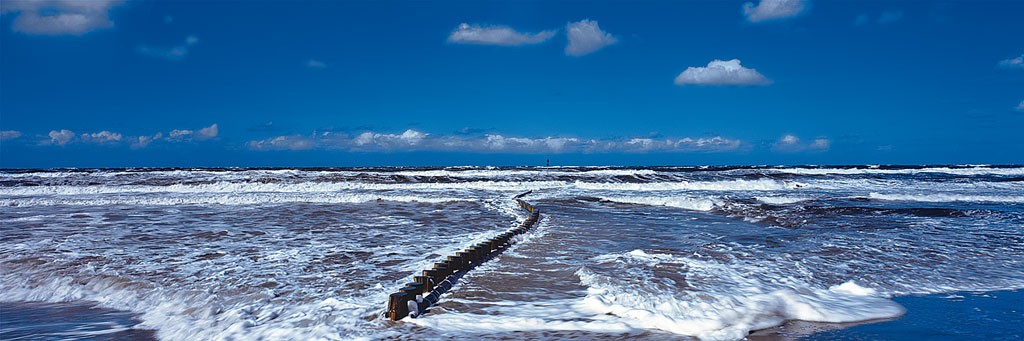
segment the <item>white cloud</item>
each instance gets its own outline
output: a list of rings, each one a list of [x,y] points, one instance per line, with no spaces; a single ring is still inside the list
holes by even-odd
[[[821,138],[818,138],[813,141],[808,147],[809,149],[816,150],[826,150],[830,148],[831,142],[830,140]]]
[[[119,142],[123,138],[122,134],[118,133],[114,133],[105,130],[97,133],[88,134],[90,133],[84,133],[80,135],[82,141],[89,143],[98,143]]]
[[[747,20],[754,23],[789,18],[797,16],[805,12],[808,6],[808,0],[762,0],[757,4],[750,2],[744,3],[742,6],[743,13]]]
[[[313,59],[309,59],[306,64],[309,68],[319,69],[326,68],[327,64],[321,61],[315,60]]]
[[[173,61],[181,60],[188,55],[190,47],[198,43],[199,39],[194,34],[186,37],[182,44],[173,46],[161,46],[141,45],[137,46],[136,50],[140,55]]]
[[[1021,101],[1021,102],[1015,109],[1019,111],[1024,111],[1024,101]]]
[[[357,149],[367,149],[374,150],[378,149],[385,150],[395,150],[410,149],[409,146],[414,148],[419,145],[427,138],[428,134],[411,129],[409,129],[401,134],[384,134],[373,132],[365,132],[355,137],[352,142]]]
[[[773,151],[786,153],[789,152],[817,151],[825,151],[829,149],[831,145],[831,141],[825,138],[817,138],[809,143],[803,142],[797,135],[788,134],[783,136],[773,144],[772,149]]]
[[[181,129],[176,129],[171,131],[168,135],[168,139],[177,140],[182,140],[188,138],[193,134],[193,130]]]
[[[194,140],[201,141],[216,138],[219,132],[219,128],[216,123],[209,126],[195,131],[187,129],[174,129],[167,134],[167,141],[183,141]]]
[[[114,23],[109,19],[109,9],[123,2],[120,0],[5,0],[0,2],[0,13],[18,13],[12,24],[12,30],[28,34],[51,35],[81,35],[97,29],[108,28],[112,27]]]
[[[480,151],[505,152],[530,153],[531,152],[552,152],[556,153],[566,151],[571,148],[576,149],[580,140],[576,138],[560,137],[529,138],[517,137],[508,137],[498,134],[489,134],[478,140],[467,140],[461,141],[464,149]]]
[[[1000,61],[998,65],[1005,68],[1014,69],[1024,69],[1024,55]]]
[[[461,23],[458,28],[449,35],[447,41],[451,43],[488,45],[509,46],[516,46],[541,43],[553,37],[555,33],[554,31],[544,31],[534,34],[518,32],[506,26],[489,26],[471,25],[467,23]]]
[[[216,138],[219,132],[218,125],[215,123],[208,127],[202,128],[194,135],[197,140],[206,140]]]
[[[574,137],[553,136],[534,138],[509,136],[498,134],[492,134],[469,136],[463,134],[445,135],[434,135],[410,129],[400,134],[389,134],[369,131],[353,136],[328,132],[308,136],[294,135],[287,135],[261,140],[249,141],[248,146],[254,150],[286,150],[331,149],[364,152],[407,152],[418,151],[533,154],[538,153],[606,153],[627,152],[632,153],[655,152],[710,152],[734,150],[741,146],[741,141],[722,137],[667,139],[645,139],[587,140]]]
[[[604,146],[613,150],[629,152],[658,152],[681,151],[724,151],[738,149],[742,143],[738,140],[725,138],[716,135],[716,137],[704,138],[661,139],[643,138],[633,138],[620,143],[615,143]]]
[[[736,59],[725,61],[715,59],[708,63],[707,67],[689,67],[675,78],[675,84],[680,85],[712,85],[716,86],[733,85],[767,85],[773,82],[753,69],[743,67],[740,60]]]
[[[101,144],[110,145],[128,145],[133,149],[145,148],[154,142],[161,141],[168,143],[175,143],[205,141],[217,138],[219,133],[219,127],[216,123],[197,130],[175,129],[166,134],[159,132],[153,135],[129,136],[105,130],[94,133],[86,133],[78,134],[66,129],[50,131],[48,135],[50,139],[41,143],[43,144],[64,146],[70,143]],[[7,132],[0,132],[0,137],[6,136]],[[21,132],[14,132],[19,136]]]
[[[3,130],[5,131],[0,131],[0,141],[11,140],[16,139],[22,136],[22,134],[20,131],[12,130]]]
[[[50,138],[50,144],[55,144],[61,146],[63,146],[70,142],[75,137],[75,133],[72,131],[64,129],[59,131],[51,130],[48,135]]]
[[[581,56],[592,53],[609,45],[617,43],[618,39],[608,33],[601,30],[597,21],[587,19],[576,22],[567,24],[567,32],[568,44],[565,49],[565,54],[571,56]]]
[[[296,135],[291,135],[287,136],[279,136],[274,138],[262,140],[252,141],[248,143],[249,148],[255,150],[305,150],[314,148],[317,145],[315,141],[307,137]]]
[[[137,149],[146,147],[151,143],[155,141],[163,138],[163,134],[159,132],[151,136],[138,136],[132,144],[131,143],[131,148]]]

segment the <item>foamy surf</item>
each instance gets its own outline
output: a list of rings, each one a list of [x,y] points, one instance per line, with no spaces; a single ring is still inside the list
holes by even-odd
[[[1024,196],[1006,195],[977,195],[953,193],[908,194],[892,194],[876,193],[872,192],[868,197],[876,200],[899,201],[934,202],[938,203],[943,202],[983,202],[1006,203],[1024,203]]]
[[[721,201],[709,198],[689,197],[680,196],[664,197],[638,196],[599,196],[600,199],[606,200],[611,202],[640,205],[657,206],[663,206],[679,208],[690,210],[703,211],[709,211],[720,205]]]
[[[850,282],[824,289],[795,281],[783,285],[744,278],[745,274],[730,269],[719,274],[714,271],[702,271],[708,269],[726,270],[726,266],[690,258],[647,253],[638,249],[624,254],[599,257],[599,262],[641,262],[653,267],[663,262],[679,264],[682,269],[701,273],[691,281],[669,286],[648,281],[657,280],[649,276],[609,277],[584,268],[577,272],[583,285],[588,286],[587,297],[577,307],[598,314],[610,314],[621,318],[623,323],[639,329],[656,329],[707,340],[731,340],[744,338],[750,331],[777,326],[789,320],[835,323],[862,321],[897,317],[904,313],[904,309],[893,301],[877,296],[875,291]],[[714,276],[715,287],[701,281],[699,276]]]
[[[840,323],[894,318],[903,310],[891,300],[905,295],[1024,289],[1022,224],[1020,167],[952,166],[899,169],[862,167],[829,169],[813,166],[790,171],[775,167],[661,167],[638,169],[612,167],[373,169],[238,169],[0,171],[0,302],[42,301],[97,305],[131,314],[162,339],[443,339],[447,338],[598,339],[696,337],[706,339],[739,339],[756,330],[795,320]],[[530,189],[528,199],[546,213],[539,227],[515,246],[465,277],[423,318],[391,322],[379,317],[389,292],[448,254],[501,232],[523,219],[523,212],[509,198]],[[125,324],[93,328],[119,334]]]

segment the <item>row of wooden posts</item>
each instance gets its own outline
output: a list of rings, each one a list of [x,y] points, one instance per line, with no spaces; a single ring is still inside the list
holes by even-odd
[[[468,271],[510,247],[514,242],[513,237],[524,233],[533,226],[539,219],[539,210],[519,198],[527,193],[525,193],[514,198],[520,206],[529,212],[529,216],[521,224],[486,241],[471,246],[450,256],[445,260],[435,263],[431,269],[423,270],[420,276],[414,276],[414,281],[408,283],[398,291],[390,295],[385,316],[393,321],[397,321],[407,316],[416,317],[423,314],[429,307],[437,303],[442,295],[451,289],[456,281]]]

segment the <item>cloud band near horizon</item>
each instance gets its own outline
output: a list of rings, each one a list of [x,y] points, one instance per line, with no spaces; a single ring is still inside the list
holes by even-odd
[[[634,153],[657,152],[721,152],[739,149],[743,145],[740,140],[718,136],[694,138],[690,137],[678,138],[633,138],[601,139],[555,136],[539,137],[535,138],[488,134],[482,136],[446,135],[436,135],[409,129],[400,134],[381,133],[372,131],[355,134],[328,132],[305,135],[285,135],[259,140],[250,141],[246,145],[252,150],[262,151],[281,150],[310,150],[314,149],[337,150],[353,152],[411,152],[418,151],[441,152],[502,153],[524,154],[543,153]]]

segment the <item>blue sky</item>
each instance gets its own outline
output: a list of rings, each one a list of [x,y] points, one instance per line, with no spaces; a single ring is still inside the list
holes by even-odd
[[[3,1],[0,32],[0,167],[500,165],[606,165],[1022,163],[1024,158],[1024,37],[1020,32],[1023,1],[628,1],[390,2],[18,1]]]

